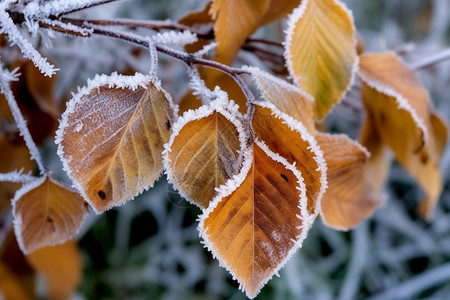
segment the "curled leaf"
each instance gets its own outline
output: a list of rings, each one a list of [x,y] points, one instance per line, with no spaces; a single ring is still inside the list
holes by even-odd
[[[295,82],[315,99],[314,113],[317,118],[322,119],[339,100],[343,98],[346,92],[353,81],[357,69],[358,59],[355,46],[356,44],[355,29],[351,12],[339,0],[303,0],[300,6],[290,15],[285,45],[286,49],[285,56],[289,71]]]
[[[218,99],[207,106],[203,106],[196,110],[188,110],[174,125],[174,131],[166,147],[164,158],[165,166],[169,179],[185,198],[205,209],[213,197],[217,188],[238,173],[241,166],[240,156],[241,150],[245,145],[246,139],[242,123],[238,119],[239,113],[236,106],[228,103],[228,99]]]
[[[372,117],[377,133],[381,139],[394,153],[396,159],[418,182],[425,191],[426,196],[420,210],[421,214],[425,217],[431,217],[433,210],[442,190],[442,184],[441,173],[439,169],[439,162],[447,139],[446,126],[440,119],[436,119],[432,111],[428,94],[417,79],[413,71],[405,66],[395,54],[388,52],[375,54],[365,54],[361,56],[360,71],[359,75],[363,82],[362,91],[362,100],[368,112]]]
[[[221,263],[239,282],[249,298],[253,298],[257,295],[264,284],[279,270],[302,243],[315,217],[308,212],[305,187],[299,172],[283,158],[269,150],[263,143],[257,141],[253,146],[253,151],[247,151],[244,166],[240,174],[222,186],[208,208],[200,217],[199,230],[208,248]]]
[[[88,209],[87,204],[78,193],[59,183],[48,177],[43,177],[24,186],[16,192],[13,202],[14,230],[21,249],[25,254],[30,253],[42,247],[55,245],[63,243],[71,238],[77,232],[88,213]]]
[[[175,119],[176,111],[170,97],[160,86],[160,82],[139,73],[133,76],[124,76],[114,73],[110,76],[98,76],[74,96],[62,118],[57,134],[58,152],[66,170],[84,197],[93,207],[96,212],[100,213],[114,206],[121,205],[153,185],[163,171],[162,152],[171,132],[172,123]]]

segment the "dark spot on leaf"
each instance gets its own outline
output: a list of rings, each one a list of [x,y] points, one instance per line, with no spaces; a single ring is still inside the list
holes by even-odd
[[[170,120],[167,120],[165,124],[167,130],[170,130],[171,128],[171,124]]]
[[[424,152],[421,156],[421,160],[422,164],[426,164],[428,162],[429,158],[427,154],[425,153]]]
[[[106,195],[104,191],[100,190],[99,192],[98,190],[98,194],[101,199],[104,200],[106,199]]]
[[[286,175],[282,174],[281,173],[281,177],[287,182],[289,182],[289,181]]]
[[[52,223],[53,221],[53,219],[52,218],[48,216],[46,220],[48,221],[46,222]]]

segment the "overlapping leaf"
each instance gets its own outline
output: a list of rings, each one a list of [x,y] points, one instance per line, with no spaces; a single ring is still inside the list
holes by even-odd
[[[328,169],[327,173],[328,187],[322,199],[321,206],[321,210],[322,218],[326,225],[343,230],[347,230],[357,225],[364,219],[371,215],[376,208],[383,203],[374,194],[368,179],[365,178],[365,164],[369,156],[367,150],[358,143],[350,139],[345,135],[318,133],[316,136],[317,142],[322,150]]]
[[[352,13],[339,0],[303,0],[298,8],[294,10],[289,19],[289,26],[287,31],[285,55],[289,71],[295,82],[315,99],[315,107],[314,111],[317,118],[322,119],[337,102],[342,99],[352,82],[357,68],[358,60],[355,47],[356,41]]]
[[[215,194],[215,189],[237,174],[241,165],[241,151],[246,141],[246,136],[243,130],[243,126],[236,116],[239,114],[236,106],[227,103],[228,99],[219,99],[204,107],[186,112],[174,125],[174,131],[168,144],[164,159],[165,165],[169,178],[184,197],[201,207],[206,208]]]
[[[270,151],[264,143],[256,141],[253,145],[253,154],[249,149],[241,173],[221,187],[218,194],[200,217],[199,230],[209,249],[233,275],[240,282],[248,297],[252,298],[256,296],[261,288],[284,264],[286,260],[301,244],[315,217],[308,212],[307,205],[306,191],[300,173],[282,157]]]
[[[322,152],[318,146],[315,139],[306,129],[302,124],[279,111],[272,105],[260,103],[262,104],[255,105],[255,108],[252,123],[255,134],[259,140],[263,141],[271,151],[280,155],[299,170],[304,180],[308,201],[308,210],[310,214],[314,214],[320,210],[320,201],[325,191],[327,184],[326,173],[327,167],[324,160]]]
[[[175,119],[176,109],[173,105],[169,95],[161,88],[159,83],[148,77],[141,74],[137,74],[133,76],[122,76],[114,73],[110,76],[98,76],[85,87],[71,100],[66,111],[63,115],[60,127],[57,134],[58,152],[64,164],[65,169],[70,175],[78,188],[87,201],[93,206],[96,212],[102,212],[114,206],[121,205],[151,186],[160,175],[163,169],[162,158],[163,145],[169,140],[172,123]]]
[[[313,111],[313,99],[307,94],[299,88],[273,76],[270,74],[262,71],[258,68],[252,67],[243,68],[250,72],[259,90],[264,98],[275,105],[279,109],[286,114],[301,122],[305,126],[309,133],[313,134],[315,130]]]
[[[300,4],[301,0],[270,0],[268,7],[265,14],[264,15],[261,22],[261,25],[265,25],[272,22],[285,17],[289,14]]]
[[[46,285],[46,294],[49,299],[68,299],[72,296],[81,280],[82,272],[82,267],[81,254],[76,243],[72,240],[70,240],[65,243],[57,246],[41,248],[27,256],[27,259],[36,272],[42,274],[44,277]]]
[[[13,200],[14,227],[16,236],[22,251],[27,254],[43,247],[60,244],[68,240],[78,231],[88,212],[87,204],[78,193],[61,184],[56,182],[51,177],[42,177],[42,178],[23,186],[16,194]]]
[[[365,54],[361,56],[361,65],[360,76],[364,83],[362,89],[362,99],[367,111],[371,114],[377,133],[382,141],[392,149],[396,158],[419,183],[425,191],[426,197],[421,206],[421,213],[426,217],[430,217],[442,189],[442,181],[439,166],[439,160],[446,142],[446,125],[433,114],[427,92],[417,79],[413,71],[406,67],[394,53]]]

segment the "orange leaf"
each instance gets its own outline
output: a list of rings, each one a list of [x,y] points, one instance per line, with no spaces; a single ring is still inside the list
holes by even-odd
[[[216,50],[216,61],[226,64],[231,64],[235,56],[245,41],[258,27],[265,12],[267,11],[269,0],[215,0],[212,5],[210,11],[210,15],[215,22],[214,27],[215,36],[218,43]]]
[[[446,124],[434,118],[427,92],[422,86],[411,69],[407,68],[395,54],[387,52],[376,54],[365,54],[361,56],[361,69],[359,74],[364,83],[362,89],[362,99],[367,111],[371,114],[378,134],[384,143],[392,149],[396,158],[404,167],[419,183],[425,191],[426,196],[425,201],[421,206],[421,214],[428,218],[432,215],[433,210],[442,190],[442,182],[439,163],[446,140]]]
[[[26,288],[22,284],[18,278],[5,266],[0,262],[0,298],[6,300],[29,300],[34,299],[27,292]]]
[[[249,71],[264,99],[272,103],[279,109],[302,123],[310,133],[314,134],[316,130],[315,130],[313,110],[314,99],[299,88],[280,79],[275,77],[268,73],[260,70],[259,68],[251,67],[244,67],[245,70]]]
[[[196,110],[187,111],[174,125],[174,130],[165,152],[164,161],[168,177],[183,197],[205,209],[215,194],[215,189],[225,183],[227,179],[231,178],[239,172],[241,148],[245,147],[246,136],[243,130],[243,126],[238,119],[237,107],[229,104],[227,99],[222,99],[211,102],[208,106],[203,106]]]
[[[100,213],[114,206],[121,205],[151,186],[163,171],[162,158],[163,145],[168,141],[171,130],[171,125],[176,115],[176,109],[173,105],[170,96],[161,88],[159,83],[148,77],[137,73],[133,76],[124,76],[114,73],[110,76],[98,76],[70,100],[66,111],[63,115],[56,140],[59,145],[58,152],[66,170],[84,197],[93,207],[96,212]]]
[[[28,255],[27,259],[36,271],[44,276],[46,283],[47,297],[50,299],[68,299],[75,291],[81,279],[82,269],[81,254],[76,243],[72,239],[63,244],[51,247],[42,248]]]
[[[211,23],[213,21],[209,13],[210,10],[212,5],[213,1],[209,1],[206,5],[203,10],[197,12],[193,12],[186,15],[180,19],[179,18],[178,23],[191,27],[195,25],[199,25]]]
[[[285,17],[293,11],[293,9],[300,5],[301,0],[270,0],[270,2],[268,8],[265,13],[261,22],[262,26],[272,22]]]
[[[305,188],[300,173],[282,157],[272,152],[261,142],[256,141],[252,147],[254,151],[248,150],[243,168],[240,174],[222,186],[208,208],[200,217],[199,229],[207,247],[220,261],[223,266],[232,273],[233,277],[238,280],[249,298],[255,297],[264,284],[279,270],[302,243],[315,217],[308,212]]]
[[[289,19],[289,24],[287,32],[285,57],[289,71],[295,82],[315,98],[315,116],[321,120],[338,101],[342,99],[353,81],[357,66],[358,59],[355,48],[356,42],[352,13],[339,0],[303,0],[301,4],[292,14]]]
[[[23,186],[16,194],[13,201],[14,228],[20,247],[25,254],[32,252],[42,247],[59,244],[64,242],[71,238],[77,232],[88,213],[87,205],[79,194],[73,191],[49,177],[43,177]]]
[[[253,117],[252,123],[255,134],[259,140],[263,141],[272,152],[276,153],[285,158],[288,163],[294,165],[296,169],[300,171],[304,180],[308,201],[308,210],[311,215],[319,212],[320,208],[320,201],[326,189],[327,185],[326,171],[327,167],[323,157],[323,153],[317,145],[315,138],[311,135],[301,123],[282,113],[276,109],[273,105],[260,103],[256,105]]]
[[[353,141],[343,134],[337,135],[318,133],[316,137],[318,144],[323,151],[324,157],[328,167],[327,175],[328,183],[328,187],[322,199],[321,205],[322,209],[321,215],[325,224],[340,230],[348,230],[357,225],[364,219],[370,216],[373,212],[382,202],[374,196],[371,186],[365,178],[364,165],[370,155],[365,148],[355,141]]]

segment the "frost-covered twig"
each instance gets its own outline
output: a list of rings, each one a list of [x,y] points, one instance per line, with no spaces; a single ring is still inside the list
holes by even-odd
[[[29,174],[22,174],[22,170],[17,171],[17,170],[14,171],[6,173],[0,173],[0,182],[5,182],[24,183],[28,183],[33,181],[36,180],[36,177],[32,176]]]
[[[6,34],[8,38],[11,43],[11,46],[15,44],[19,47],[24,57],[33,61],[33,62],[45,76],[49,76],[50,77],[55,74],[57,70],[53,65],[48,62],[46,58],[42,57],[40,53],[33,47],[31,43],[22,36],[11,18],[9,14],[6,10],[9,6],[10,1],[6,1],[0,4],[0,33]]]
[[[15,80],[15,72],[10,72],[4,69],[2,64],[0,64],[0,82],[1,92],[4,94],[17,125],[19,129],[20,133],[23,137],[28,148],[32,159],[36,160],[41,175],[43,175],[47,172],[43,162],[43,160],[36,145],[33,140],[29,131],[27,127],[26,122],[22,115],[12,92],[10,86],[10,81]]]
[[[442,62],[446,60],[450,60],[450,49],[445,49],[447,50],[442,51],[437,54],[430,57],[426,58],[423,60],[413,64],[410,66],[415,70],[420,70],[426,68],[431,67]]]
[[[115,1],[117,0],[53,0],[40,3],[37,1],[31,2],[26,5],[23,11],[24,15],[30,18],[36,18],[40,19],[47,18],[51,17],[56,18],[62,15],[75,12],[81,10],[100,5]]]

